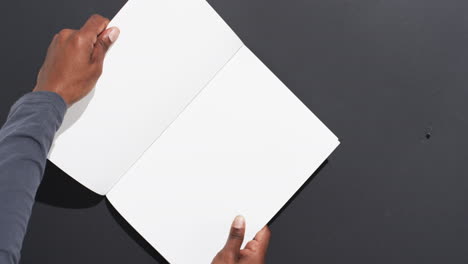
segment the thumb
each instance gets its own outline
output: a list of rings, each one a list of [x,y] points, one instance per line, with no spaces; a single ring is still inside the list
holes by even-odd
[[[240,253],[240,249],[242,245],[244,239],[245,229],[245,220],[243,216],[237,216],[234,220],[231,226],[230,233],[227,241],[223,249],[228,256],[232,256],[236,259],[239,257]]]
[[[103,63],[106,54],[110,47],[117,39],[120,33],[120,30],[116,27],[112,27],[107,29],[99,35],[95,44],[93,51],[92,57],[94,62],[101,64]]]

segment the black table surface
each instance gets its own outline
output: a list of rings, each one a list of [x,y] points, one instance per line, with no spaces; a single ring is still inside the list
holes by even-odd
[[[467,263],[468,229],[468,168],[467,164],[468,100],[468,1],[456,0],[209,0],[211,4],[241,38],[340,139],[342,143],[319,172],[310,180],[271,224],[273,236],[266,263]],[[93,194],[49,164],[38,194],[23,249],[22,263],[165,263],[164,259],[135,232],[115,211],[104,198]],[[1,86],[0,121],[4,121],[10,106],[23,94],[31,90],[49,42],[54,34],[64,27],[77,28],[94,12],[112,18],[126,0],[33,0],[2,1],[0,21]]]

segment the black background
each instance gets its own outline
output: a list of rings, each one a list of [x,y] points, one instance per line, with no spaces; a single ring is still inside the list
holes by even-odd
[[[467,91],[468,79],[468,1],[461,0],[209,0],[212,5],[244,41],[343,142],[319,173],[311,180],[271,225],[273,236],[267,263],[468,263],[468,182],[466,161],[468,120]],[[40,188],[23,250],[22,263],[164,263],[160,256],[119,217],[105,199],[91,193],[50,165]],[[9,108],[16,99],[33,88],[36,75],[52,35],[64,27],[77,28],[94,12],[112,18],[126,1],[122,0],[52,0],[34,1],[16,0],[1,2],[0,31],[1,123],[5,120]]]

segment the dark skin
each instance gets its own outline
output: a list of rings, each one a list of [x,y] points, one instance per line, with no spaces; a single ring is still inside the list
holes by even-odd
[[[93,89],[102,72],[105,55],[112,44],[118,37],[120,29],[113,27],[106,30],[109,20],[99,15],[93,15],[80,30],[65,29],[55,35],[49,47],[45,61],[39,72],[36,85],[33,91],[50,91],[59,94],[65,101],[70,106],[84,97]]]
[[[103,64],[106,53],[119,36],[120,30],[115,27],[107,28],[109,20],[99,15],[92,15],[80,30],[65,29],[55,35],[48,49],[45,61],[39,72],[36,85],[33,91],[46,91],[58,93],[70,107],[92,91],[103,70]],[[269,228],[265,227],[256,235],[254,239],[246,244],[245,248],[241,249],[245,232],[245,218],[239,216],[233,221],[226,244],[214,258],[211,264],[265,264],[265,258],[271,234]]]
[[[266,226],[256,234],[255,238],[247,243],[244,249],[241,248],[244,238],[245,230],[245,219],[241,216],[237,216],[232,223],[228,239],[224,247],[215,257],[212,264],[261,264],[265,263],[265,259],[271,235],[270,229]]]

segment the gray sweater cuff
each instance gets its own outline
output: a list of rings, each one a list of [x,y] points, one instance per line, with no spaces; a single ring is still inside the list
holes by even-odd
[[[26,94],[22,97],[12,106],[9,117],[15,113],[18,108],[25,105],[32,106],[40,106],[45,107],[43,106],[50,107],[56,113],[59,123],[61,123],[64,117],[67,110],[67,105],[63,98],[58,94],[54,92],[42,91],[32,92]]]

